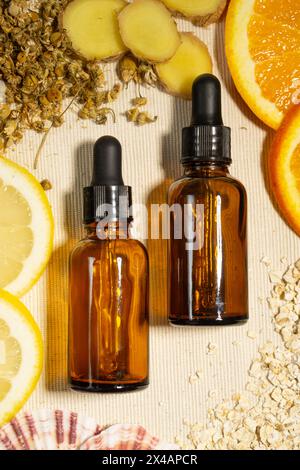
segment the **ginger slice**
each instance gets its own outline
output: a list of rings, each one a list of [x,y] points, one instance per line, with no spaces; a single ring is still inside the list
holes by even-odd
[[[66,31],[68,36],[71,41],[73,49],[88,60],[92,60],[96,59],[103,60],[114,58],[125,52],[126,48],[120,36],[118,25],[117,15],[128,3],[124,0],[72,0],[67,6],[64,11],[62,21],[63,27]]]
[[[168,93],[173,94],[187,99],[191,99],[192,86],[193,82],[200,74],[212,72],[212,61],[206,45],[192,33],[181,33],[181,40],[182,42],[175,55],[167,62],[156,65],[156,71],[160,81]]]
[[[162,0],[163,3],[172,11],[180,14],[190,20],[196,25],[202,26],[206,26],[219,20],[227,4],[227,0]]]
[[[177,30],[176,24],[167,8],[159,0],[135,0],[123,9],[119,15],[119,24],[121,36],[125,44],[135,56],[143,60],[153,63],[165,62],[173,56],[180,45],[180,36]]]

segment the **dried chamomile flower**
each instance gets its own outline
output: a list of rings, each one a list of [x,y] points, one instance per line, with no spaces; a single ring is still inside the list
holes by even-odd
[[[64,122],[65,121],[63,113],[62,114],[53,116],[52,121],[52,126],[55,127],[60,127]]]
[[[11,112],[11,110],[8,104],[0,104],[0,120],[5,121],[9,116]]]
[[[137,121],[138,116],[140,112],[139,108],[137,107],[136,107],[129,109],[126,113],[127,119],[129,122],[133,122],[136,123]]]
[[[107,92],[107,103],[110,103],[114,101],[118,98],[120,94],[122,89],[122,85],[120,83],[116,83],[111,90]]]
[[[137,107],[141,106],[145,106],[148,102],[147,98],[145,97],[135,97],[137,98],[133,98],[132,101],[133,106],[137,106]]]
[[[158,78],[155,72],[153,65],[143,61],[138,60],[130,54],[127,54],[121,58],[118,65],[118,72],[119,76],[123,83],[127,85],[132,81],[139,84],[144,84],[152,86],[155,86],[158,80]]]
[[[118,64],[118,72],[119,76],[123,83],[127,84],[126,85],[133,80],[136,81],[138,68],[137,59],[132,56],[131,54],[127,54],[121,58]]]
[[[2,136],[1,138],[0,136],[0,151],[3,151],[5,148],[5,141]]]
[[[45,191],[51,190],[52,189],[52,185],[50,181],[47,179],[43,179],[40,183],[42,187]]]
[[[3,129],[3,133],[8,137],[12,135],[17,128],[18,123],[16,119],[10,119],[6,121],[4,126]]]
[[[151,64],[143,62],[141,62],[138,66],[135,78],[135,81],[140,84],[144,84],[152,86],[152,87],[155,86],[158,81],[158,78],[155,72],[154,68]]]
[[[135,107],[133,108],[132,108],[126,112],[127,120],[134,123],[139,126],[144,125],[148,123],[152,123],[156,121],[158,117],[156,117],[158,116],[152,117],[147,113],[149,112],[140,112],[140,111],[139,107]]]
[[[158,116],[151,117],[148,113],[149,112],[140,112],[137,117],[136,123],[139,125],[144,125],[148,123],[152,123],[157,121],[156,120],[158,119]]]
[[[22,8],[24,8],[26,3],[27,2],[20,0],[22,1],[11,1],[9,6],[8,7],[8,12],[11,16],[16,17],[22,12]]]
[[[47,100],[51,103],[54,102],[58,103],[61,102],[63,97],[61,92],[58,88],[54,87],[52,87],[48,89],[46,95]]]
[[[96,124],[106,124],[109,115],[113,116],[112,117],[114,122],[115,122],[115,115],[114,111],[110,108],[106,108],[104,107],[99,110],[95,119]]]

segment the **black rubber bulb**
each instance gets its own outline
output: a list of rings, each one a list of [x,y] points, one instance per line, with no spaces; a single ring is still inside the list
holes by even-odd
[[[194,81],[192,91],[192,119],[191,126],[215,125],[213,126],[223,125],[221,105],[221,88],[219,80],[214,75],[208,74],[201,75]]]
[[[115,138],[111,136],[103,136],[97,140],[94,146],[94,156],[93,173],[91,186],[123,186],[124,184],[122,176],[122,150],[120,142]]]

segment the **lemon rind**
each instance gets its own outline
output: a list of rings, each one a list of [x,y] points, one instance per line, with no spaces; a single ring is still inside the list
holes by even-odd
[[[28,333],[34,338],[36,354],[35,356],[36,360],[33,366],[32,377],[27,383],[21,398],[17,400],[13,400],[9,410],[0,415],[0,426],[2,426],[13,418],[23,406],[31,395],[37,384],[41,374],[43,366],[43,353],[44,349],[42,335],[40,329],[29,311],[19,299],[8,292],[0,289],[0,303],[4,302],[9,310],[15,313],[17,317],[19,316],[28,329]],[[21,333],[19,330],[18,334],[11,330],[12,335],[18,338]],[[24,367],[28,366],[25,362]],[[9,390],[8,395],[12,392]],[[14,382],[14,377],[11,381]]]
[[[38,201],[38,213],[33,213],[34,220],[32,224],[40,229],[34,232],[34,235],[45,238],[42,241],[38,240],[39,245],[36,245],[33,249],[33,251],[24,262],[24,267],[18,277],[4,288],[6,290],[19,297],[23,296],[27,292],[31,289],[41,276],[45,269],[50,258],[53,249],[54,227],[54,220],[50,204],[44,190],[36,178],[26,169],[11,160],[1,157],[0,160],[0,169],[1,177],[4,178],[4,183],[8,182],[5,178],[6,175],[10,175],[11,181],[8,183],[13,183],[13,179],[19,183],[16,187],[26,199],[26,190],[24,188],[30,189],[27,194],[36,195],[36,201]],[[33,258],[40,260],[39,261],[33,271]],[[1,164],[5,165],[1,168]]]

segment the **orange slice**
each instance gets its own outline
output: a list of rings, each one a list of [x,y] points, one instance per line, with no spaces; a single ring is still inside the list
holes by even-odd
[[[269,156],[268,162],[271,186],[276,200],[284,218],[297,234],[300,235],[300,104],[289,110],[281,126],[276,134]]]
[[[300,0],[249,0],[245,1],[231,0],[228,11],[226,22],[225,47],[228,64],[237,89],[250,108],[261,120],[274,129],[278,128],[289,108],[298,102],[300,91]]]

